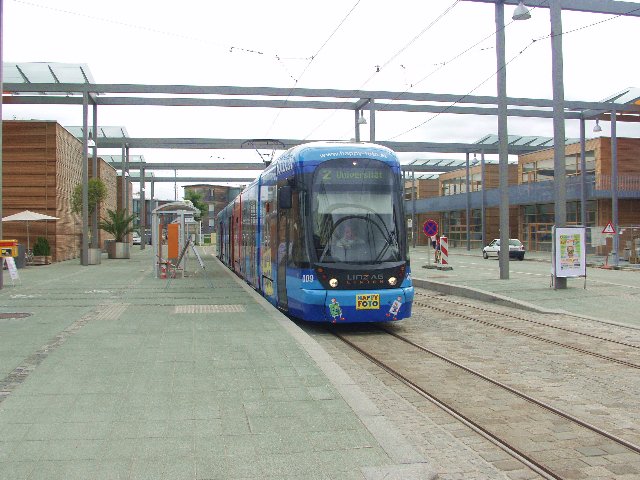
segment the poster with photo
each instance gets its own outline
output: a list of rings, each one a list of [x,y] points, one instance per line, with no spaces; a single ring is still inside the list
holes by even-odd
[[[585,229],[582,227],[563,227],[559,228],[554,228],[554,263],[555,275],[558,277],[578,277],[586,275],[586,256]]]

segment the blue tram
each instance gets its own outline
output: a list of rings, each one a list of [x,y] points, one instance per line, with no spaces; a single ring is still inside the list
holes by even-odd
[[[308,321],[340,323],[345,322],[379,322],[399,320],[410,316],[414,293],[411,280],[403,202],[403,188],[399,160],[392,150],[378,145],[362,143],[314,142],[288,149],[218,215],[218,256],[222,262],[244,279],[275,306],[293,317]]]

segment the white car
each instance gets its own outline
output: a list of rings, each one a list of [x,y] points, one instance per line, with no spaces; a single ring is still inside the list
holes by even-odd
[[[513,258],[517,258],[519,260],[524,260],[525,250],[524,246],[520,240],[516,239],[509,239],[509,257]],[[483,258],[487,259],[491,256],[499,257],[500,248],[500,239],[494,239],[491,243],[483,248]]]
[[[134,232],[133,231],[132,236],[133,245],[141,245],[141,241],[142,241],[140,234],[136,232]]]

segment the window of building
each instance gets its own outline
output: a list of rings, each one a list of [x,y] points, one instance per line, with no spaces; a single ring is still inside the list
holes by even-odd
[[[522,164],[522,175],[521,182],[524,183],[538,182],[548,180],[553,180],[554,176],[554,163],[553,158],[531,162]],[[572,176],[579,175],[581,171],[580,166],[580,153],[569,155],[565,157],[566,176]],[[595,172],[595,151],[585,151],[586,171],[587,175]]]

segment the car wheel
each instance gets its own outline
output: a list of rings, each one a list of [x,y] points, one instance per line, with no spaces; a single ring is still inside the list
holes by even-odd
[[[522,255],[518,257],[518,259],[519,261],[523,261],[524,259],[524,255]]]
[[[486,251],[485,253],[483,250],[483,257],[484,259],[488,259],[488,255]]]

